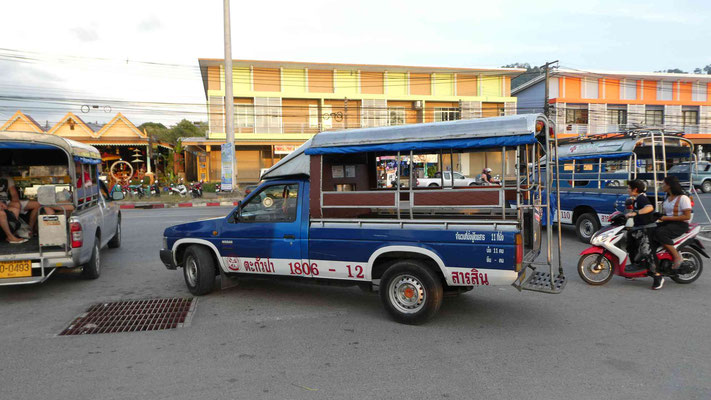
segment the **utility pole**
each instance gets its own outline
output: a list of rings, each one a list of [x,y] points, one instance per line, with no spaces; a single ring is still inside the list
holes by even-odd
[[[545,68],[545,95],[544,110],[544,114],[546,117],[550,117],[549,93],[549,75],[550,65],[558,63],[558,60],[551,62],[546,62],[541,68]]]
[[[225,74],[225,119],[226,141],[227,151],[222,150],[222,157],[227,159],[222,159],[223,167],[225,163],[228,163],[227,171],[223,170],[223,175],[227,172],[231,186],[229,190],[234,191],[236,187],[236,178],[235,169],[236,171],[234,128],[234,108],[232,68],[231,43],[230,10],[230,0],[223,0],[224,4],[224,49],[225,58],[224,62]]]

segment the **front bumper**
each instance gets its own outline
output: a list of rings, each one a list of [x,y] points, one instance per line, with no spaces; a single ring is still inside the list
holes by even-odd
[[[167,269],[171,270],[175,270],[177,267],[174,262],[172,250],[168,249],[161,249],[159,253],[161,261],[162,261]]]

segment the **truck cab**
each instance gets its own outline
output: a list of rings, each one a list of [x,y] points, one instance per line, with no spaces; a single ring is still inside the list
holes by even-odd
[[[550,206],[533,181],[513,186],[452,188],[421,188],[410,184],[422,166],[417,160],[439,158],[437,165],[471,159],[472,150],[496,152],[505,161],[512,155],[522,157],[509,163],[523,166],[531,159],[537,138],[539,116],[520,116],[431,124],[424,126],[364,129],[355,131],[321,133],[278,163],[263,175],[264,182],[243,200],[226,217],[172,226],[166,229],[160,257],[168,269],[182,268],[187,287],[195,296],[212,292],[218,274],[225,280],[253,277],[300,280],[339,285],[357,285],[366,290],[379,292],[383,305],[393,318],[402,323],[420,324],[436,314],[445,293],[458,293],[498,285],[513,285],[518,288],[559,293],[565,285],[565,278],[559,273],[546,275],[533,264],[541,251],[541,208]],[[439,143],[443,136],[452,135],[462,130],[469,132],[482,131],[482,140]],[[381,180],[394,173],[398,178],[394,187],[383,187]],[[507,153],[502,144],[522,148]],[[346,138],[361,140],[357,145],[348,145]],[[385,137],[392,142],[385,145],[376,143]],[[520,178],[520,169],[509,171]]]

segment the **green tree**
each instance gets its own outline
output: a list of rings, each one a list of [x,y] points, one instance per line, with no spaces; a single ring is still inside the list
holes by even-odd
[[[203,122],[196,122],[196,123],[183,119],[179,123],[175,125],[170,128],[170,133],[171,143],[177,143],[180,137],[205,137],[207,132],[207,124]]]
[[[137,127],[141,130],[144,130],[158,140],[173,144],[177,144],[179,137],[202,137],[206,136],[208,124],[202,121],[192,122],[184,119],[169,128],[164,125],[165,124],[154,122],[147,122]]]
[[[166,126],[161,123],[151,122],[147,122],[138,126],[139,130],[144,131],[148,134],[159,140],[167,142],[171,142],[170,137],[170,131]]]

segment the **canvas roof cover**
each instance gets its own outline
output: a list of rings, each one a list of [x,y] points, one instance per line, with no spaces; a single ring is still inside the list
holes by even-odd
[[[525,114],[510,116],[452,121],[359,129],[319,133],[272,167],[261,178],[271,179],[289,175],[309,175],[309,156],[313,154],[341,154],[374,151],[400,151],[440,149],[468,149],[507,146],[513,146],[535,142],[536,120],[543,115],[537,114]]]
[[[87,163],[95,163],[95,160],[101,161],[101,154],[97,149],[89,145],[72,140],[52,135],[30,132],[7,132],[0,132],[0,148],[11,148],[20,149],[25,148],[29,149],[36,148],[48,148],[48,146],[61,148],[79,161]]]

